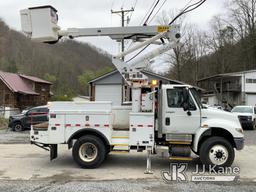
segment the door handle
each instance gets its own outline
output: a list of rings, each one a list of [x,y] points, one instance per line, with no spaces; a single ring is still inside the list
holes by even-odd
[[[170,119],[171,118],[167,117],[165,119],[165,125],[169,126],[170,124]]]

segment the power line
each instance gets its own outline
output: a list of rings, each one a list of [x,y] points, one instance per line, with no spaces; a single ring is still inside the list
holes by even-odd
[[[141,26],[144,22],[143,21],[145,20],[150,11],[153,7],[157,1],[158,0],[154,0],[154,1],[150,7],[151,8],[147,11],[140,24]]]
[[[136,7],[138,0],[135,0],[135,2],[133,6],[133,8],[135,11]],[[131,13],[131,14],[129,18],[130,21],[132,17],[134,12],[136,12],[134,11],[132,12]]]
[[[150,24],[154,18],[159,12],[163,6],[167,1],[168,0],[165,0],[161,5],[157,11],[154,15],[149,22]]]
[[[199,7],[204,3],[207,1],[205,0],[200,0],[195,3],[188,6],[187,4],[184,9],[173,19],[171,21],[169,24],[170,25],[175,22],[178,18],[184,14],[192,11]],[[135,58],[136,57],[144,51],[150,44],[148,44],[148,45],[144,47],[144,48],[131,58],[126,62],[128,62]],[[153,11],[154,9],[157,6],[154,6]],[[152,10],[151,13],[152,15]],[[158,2],[159,4],[159,1]]]
[[[153,7],[151,11],[146,19],[144,23],[144,25],[146,25],[148,20],[154,11],[156,7],[160,1],[161,0],[157,0],[157,1]]]
[[[128,62],[134,59],[135,58],[147,48],[150,44],[147,45],[142,49],[135,55],[127,61],[125,62]]]
[[[200,0],[193,4],[188,6],[185,8],[172,20],[171,21],[169,24],[170,25],[175,22],[178,18],[184,14],[194,10],[200,6],[207,1],[205,0]]]

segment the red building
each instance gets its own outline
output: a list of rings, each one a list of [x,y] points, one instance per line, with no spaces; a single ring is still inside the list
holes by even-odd
[[[0,106],[5,107],[13,107],[23,109],[27,107],[42,105],[44,105],[49,101],[51,96],[50,91],[50,86],[53,84],[49,82],[39,78],[33,76],[29,76],[21,74],[17,74],[5,72],[0,71]]]

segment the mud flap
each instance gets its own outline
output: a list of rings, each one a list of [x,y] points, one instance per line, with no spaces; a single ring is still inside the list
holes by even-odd
[[[49,144],[50,152],[50,159],[52,162],[52,160],[57,158],[58,154],[58,145],[56,144],[51,144],[50,146]]]

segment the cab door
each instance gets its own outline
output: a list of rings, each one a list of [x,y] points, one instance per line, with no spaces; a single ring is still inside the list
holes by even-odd
[[[188,104],[188,111],[184,111],[183,105],[184,106],[185,97],[184,99],[183,89],[187,89],[184,87],[176,87],[178,88],[167,89],[165,90],[165,94],[163,94],[163,106],[164,104],[162,115],[163,113],[163,123],[162,121],[163,129],[163,133],[179,133],[194,134],[196,130],[200,127],[200,109],[192,95],[190,91],[189,93]]]

